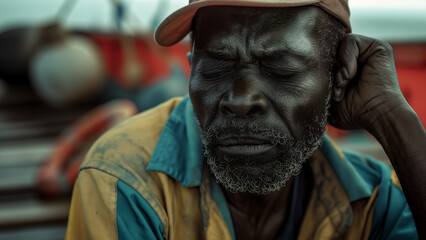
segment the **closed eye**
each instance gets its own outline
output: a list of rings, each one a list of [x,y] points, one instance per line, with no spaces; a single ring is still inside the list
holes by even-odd
[[[224,73],[225,72],[219,71],[221,72],[205,72],[201,73],[202,77],[207,79],[211,79],[213,80],[223,77]]]
[[[201,75],[203,77],[209,79],[215,79],[223,76],[230,73],[234,70],[234,68],[233,64],[228,61],[207,60],[201,62],[197,70]]]
[[[283,80],[291,80],[298,72],[293,70],[283,69],[275,67],[263,66],[262,67],[262,72],[269,77],[273,79],[282,81]]]

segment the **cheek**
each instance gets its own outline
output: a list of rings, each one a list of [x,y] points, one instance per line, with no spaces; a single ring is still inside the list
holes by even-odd
[[[196,115],[200,123],[203,130],[207,124],[212,120],[215,113],[215,107],[218,103],[217,88],[216,90],[214,86],[210,86],[201,81],[195,76],[191,76],[189,84],[189,95]]]
[[[313,118],[324,113],[324,109],[326,105],[327,101],[328,89],[328,83],[321,84],[315,84],[311,90],[306,92],[306,96],[304,97],[304,101],[301,101],[297,107],[297,117],[298,117],[297,121],[304,127],[304,125],[314,119]]]
[[[277,108],[281,117],[288,121],[288,125],[294,135],[300,136],[304,129],[307,121],[308,123],[313,117],[322,112],[324,108],[328,91],[328,80],[326,81],[314,76],[306,76],[306,78],[300,80],[297,90],[296,88],[284,87],[285,88],[275,87],[273,90],[277,100]]]

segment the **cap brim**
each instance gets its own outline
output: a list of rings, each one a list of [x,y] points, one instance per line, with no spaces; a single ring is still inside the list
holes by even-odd
[[[265,0],[261,2],[258,0],[237,0],[229,1],[223,0],[219,1],[215,0],[201,0],[185,6],[179,9],[170,15],[164,20],[161,23],[155,31],[155,39],[158,44],[164,46],[170,46],[175,44],[181,40],[191,31],[192,21],[195,14],[200,8],[208,6],[236,6],[259,7],[293,7],[309,5],[318,3],[322,0]]]

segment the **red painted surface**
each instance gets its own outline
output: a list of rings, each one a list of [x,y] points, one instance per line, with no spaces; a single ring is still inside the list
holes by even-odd
[[[409,103],[420,117],[424,126],[426,126],[426,93],[425,95],[426,89],[426,67],[397,67],[397,72],[400,84],[401,89],[405,97]]]
[[[190,50],[189,44],[185,43],[180,43],[172,47],[167,48],[161,47],[154,43],[153,40],[146,37],[138,37],[133,39],[134,46],[141,64],[141,68],[146,69],[146,74],[140,82],[141,86],[146,86],[156,82],[162,80],[171,74],[170,65],[170,60],[165,59],[167,58],[176,60],[187,75],[189,76],[190,68],[186,55]],[[114,35],[102,35],[90,34],[88,36],[95,44],[99,48],[108,72],[110,76],[120,84],[125,85],[121,73],[123,62],[123,54],[120,39]]]
[[[419,116],[424,126],[426,126],[426,51],[426,44],[401,44],[393,46],[394,50],[394,55],[397,69],[397,73],[401,89],[407,100]]]

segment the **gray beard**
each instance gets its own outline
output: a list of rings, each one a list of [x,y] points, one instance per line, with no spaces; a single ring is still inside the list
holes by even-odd
[[[291,177],[297,175],[301,171],[306,160],[312,157],[314,151],[320,146],[322,137],[324,133],[327,121],[330,104],[331,91],[329,91],[326,101],[319,113],[314,114],[310,120],[304,124],[304,130],[301,139],[295,139],[289,136],[278,129],[273,129],[250,122],[234,119],[225,122],[221,126],[208,128],[202,135],[205,148],[204,154],[211,172],[218,183],[227,190],[231,192],[242,192],[256,194],[265,194],[282,189]],[[230,133],[238,135],[247,134],[256,136],[267,137],[276,147],[277,151],[273,161],[261,164],[255,164],[262,156],[245,157],[227,156],[219,158],[215,155],[216,139],[220,136],[225,136]]]

